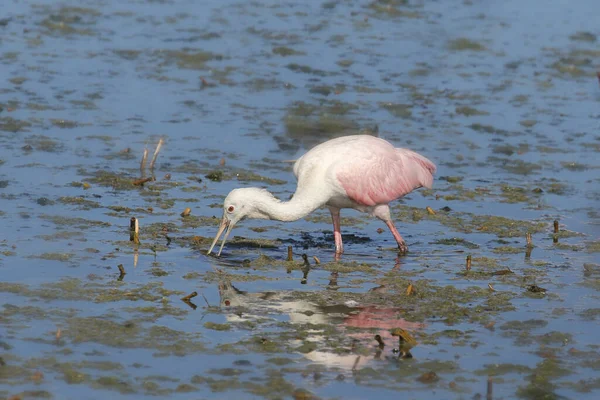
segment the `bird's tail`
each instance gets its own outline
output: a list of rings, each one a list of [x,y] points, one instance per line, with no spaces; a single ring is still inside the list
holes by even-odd
[[[436,165],[431,161],[425,157],[417,153],[407,149],[395,149],[400,152],[401,152],[403,156],[412,159],[421,169],[419,172],[419,180],[421,185],[426,188],[431,189],[433,184],[433,175],[437,169]]]

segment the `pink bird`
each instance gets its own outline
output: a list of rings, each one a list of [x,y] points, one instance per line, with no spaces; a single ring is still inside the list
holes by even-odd
[[[210,254],[222,234],[226,231],[218,254],[219,256],[231,230],[237,222],[245,218],[266,219],[284,221],[294,221],[304,217],[322,206],[327,206],[331,213],[334,231],[336,255],[343,253],[343,246],[340,228],[340,209],[349,208],[368,213],[382,220],[390,230],[396,241],[400,252],[404,254],[408,251],[408,247],[392,221],[388,204],[421,187],[431,188],[436,167],[430,160],[408,149],[396,148],[385,140],[367,135],[357,135],[336,138],[316,146],[296,161],[293,170],[298,182],[296,191],[291,200],[286,202],[278,200],[269,191],[258,188],[240,188],[232,190],[224,201],[224,214],[217,233],[207,254]]]

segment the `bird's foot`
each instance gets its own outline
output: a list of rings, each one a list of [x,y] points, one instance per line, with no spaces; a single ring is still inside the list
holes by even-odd
[[[398,255],[401,256],[407,255],[408,251],[408,247],[404,241],[398,243]]]

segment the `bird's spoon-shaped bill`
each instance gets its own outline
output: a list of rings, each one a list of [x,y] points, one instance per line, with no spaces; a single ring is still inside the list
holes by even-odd
[[[207,255],[211,253],[218,240],[225,230],[226,230],[225,234],[218,253],[217,256],[220,256],[221,252],[228,237],[230,232],[234,225],[227,217],[223,217],[221,222],[217,233],[212,244],[208,250]]]

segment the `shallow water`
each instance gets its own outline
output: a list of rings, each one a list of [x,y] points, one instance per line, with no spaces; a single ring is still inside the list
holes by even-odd
[[[600,191],[600,86],[596,76],[599,34],[592,1],[550,2],[393,1],[256,2],[134,1],[10,1],[0,5],[0,60],[3,82],[0,92],[0,216],[4,229],[0,244],[0,395],[28,398],[143,398],[152,395],[173,398],[283,398],[475,398],[597,398],[599,389]],[[220,259],[204,255],[217,228],[224,196],[235,186],[262,186],[286,200],[296,188],[289,161],[328,138],[358,132],[374,134],[424,154],[439,166],[433,190],[420,190],[393,204],[393,215],[410,247],[410,255],[397,259],[391,236],[377,220],[345,209],[342,222],[346,251],[340,263],[333,262],[333,241],[328,213],[324,209],[298,222],[247,221],[236,228]],[[134,187],[144,147],[152,153],[160,137],[165,139],[151,182]],[[403,328],[418,341],[409,358],[398,358],[393,328]],[[129,241],[129,218],[140,218],[140,246]],[[525,234],[531,233],[534,247],[527,252]],[[381,350],[373,338],[378,333],[386,344]],[[187,303],[179,299],[195,291],[199,294]],[[472,256],[471,271],[465,271],[466,256]],[[285,261],[291,244],[295,261]],[[192,210],[189,217],[179,216],[187,206]],[[303,265],[302,254],[307,254],[311,267]]]

